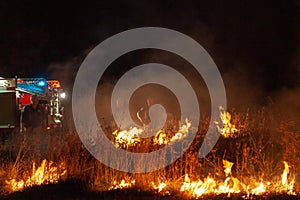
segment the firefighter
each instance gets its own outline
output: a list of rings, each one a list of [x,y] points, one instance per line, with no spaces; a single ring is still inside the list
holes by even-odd
[[[151,98],[147,98],[146,100],[146,104],[140,108],[136,114],[136,115],[139,120],[143,125],[143,126],[148,125],[151,121],[149,115],[149,109],[153,104],[153,100]]]
[[[26,106],[25,107],[21,115],[21,130],[24,134],[24,147],[29,148],[33,151],[36,155],[41,155],[43,151],[44,152],[47,145],[46,137],[45,136],[44,131],[46,124],[45,115],[45,111],[43,107],[39,104],[39,99],[37,95],[31,95],[30,100],[31,100],[31,104]]]

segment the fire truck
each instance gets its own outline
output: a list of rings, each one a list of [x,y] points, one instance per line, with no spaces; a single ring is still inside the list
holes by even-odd
[[[47,125],[45,128],[49,130],[56,128],[62,127],[63,117],[63,108],[62,101],[65,97],[65,93],[62,88],[60,82],[57,80],[47,80],[43,78],[0,78],[0,134],[4,132],[10,132],[14,130],[19,131],[20,125],[20,117],[22,109],[26,106],[30,104],[30,96],[34,94],[39,96],[39,104],[45,109]]]

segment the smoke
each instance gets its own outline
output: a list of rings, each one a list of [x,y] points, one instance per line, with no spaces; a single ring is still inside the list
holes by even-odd
[[[224,70],[224,63],[221,62],[219,56],[214,50],[218,48],[214,44],[215,39],[206,26],[200,26],[205,28],[201,30],[194,29],[192,32],[194,39],[205,45],[205,47],[209,53],[212,52],[212,56],[220,70],[223,78],[227,95],[228,110],[234,109],[238,111],[245,111],[249,108],[258,109],[264,107],[275,112],[279,113],[288,118],[297,116],[300,112],[300,86],[296,86],[292,88],[285,87],[271,91],[265,88],[262,81],[258,81],[257,83],[253,83],[253,76],[250,64],[244,62],[237,58],[232,64],[231,67]],[[157,51],[148,51],[144,52],[134,52],[119,58],[117,62],[113,63],[110,67],[120,69],[118,70],[109,70],[100,81],[99,86],[106,92],[100,92],[100,99],[110,101],[110,97],[107,96],[120,76],[129,69],[129,66],[133,67],[143,63],[153,62],[166,64],[171,67],[175,67],[175,69],[184,74],[186,79],[192,83],[198,83],[194,88],[198,96],[198,100],[200,104],[200,110],[207,114],[210,110],[209,95],[204,81],[192,71],[188,70],[191,66],[187,63],[174,55],[165,52]],[[65,121],[66,119],[69,129],[74,130],[71,103],[72,90],[77,71],[86,56],[91,50],[90,47],[80,55],[61,63],[54,63],[48,66],[49,77],[60,80],[61,84],[68,95],[65,105],[66,109]],[[156,75],[163,78],[165,75],[170,82],[176,81],[176,77],[170,77],[170,75],[161,73]],[[110,103],[96,110],[98,112],[109,112]],[[118,109],[121,110],[128,109],[128,105],[124,106]],[[189,104],[189,98],[186,98],[184,104]],[[108,116],[104,121],[110,125]],[[203,35],[211,35],[204,39]],[[297,55],[293,60],[294,61],[298,59]],[[123,92],[126,92],[126,88],[123,88]],[[128,80],[135,78],[134,76]],[[101,102],[96,102],[101,104]]]
[[[88,48],[81,53],[79,55],[67,60],[63,62],[58,62],[50,64],[47,68],[47,72],[49,80],[50,79],[56,79],[60,80],[60,81],[64,87],[64,89],[69,91],[70,92],[72,91],[73,83],[75,79],[77,71],[85,57],[89,52],[92,48]]]
[[[59,80],[63,89],[66,93],[66,97],[63,102],[64,108],[64,124],[68,130],[72,131],[75,130],[72,113],[72,93],[74,81],[78,70],[84,58],[88,53],[91,49],[92,48],[89,48],[85,50],[79,55],[74,57],[63,62],[58,62],[50,64],[47,69],[48,78],[51,79]]]
[[[243,112],[249,108],[258,109],[264,107],[271,110],[275,108],[282,113],[292,115],[299,113],[300,64],[300,50],[299,27],[297,19],[299,19],[299,9],[292,8],[293,3],[287,2],[277,3],[269,1],[273,6],[257,6],[257,3],[229,3],[218,6],[214,3],[197,3],[193,6],[183,3],[169,2],[159,6],[155,3],[130,3],[126,6],[137,12],[131,12],[120,20],[106,16],[103,20],[97,19],[102,26],[89,30],[99,34],[98,41],[99,43],[106,38],[116,33],[132,28],[144,26],[153,26],[170,28],[181,32],[191,37],[202,45],[211,56],[218,67],[224,81],[227,97],[228,108]],[[118,62],[112,63],[112,68],[118,69],[107,73],[100,84],[104,90],[110,90],[118,78],[132,66],[136,66],[148,62],[162,63],[175,68],[179,71],[185,73],[185,77],[193,83],[199,83],[195,88],[198,94],[198,99],[205,113],[209,113],[209,95],[204,81],[191,70],[189,64],[172,55],[157,51],[146,51],[144,53],[135,52],[120,58]],[[79,55],[64,62],[51,64],[48,69],[51,78],[59,79],[71,98],[73,84],[77,70],[87,54],[93,48],[88,48]],[[108,99],[105,95],[102,99]]]

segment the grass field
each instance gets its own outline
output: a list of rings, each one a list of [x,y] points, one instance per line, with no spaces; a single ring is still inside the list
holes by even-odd
[[[226,120],[238,131],[233,131],[232,127],[227,127],[229,136],[221,136],[214,148],[204,159],[198,159],[197,153],[203,139],[209,120],[208,118],[203,117],[201,121],[201,127],[195,140],[187,152],[179,159],[166,168],[149,173],[141,174],[133,174],[117,171],[102,164],[92,157],[82,144],[76,133],[68,131],[52,132],[47,133],[48,146],[46,151],[39,153],[27,148],[22,145],[22,135],[15,132],[9,144],[1,145],[0,186],[2,197],[8,199],[45,198],[45,194],[50,199],[136,199],[174,199],[183,198],[187,199],[202,198],[226,199],[230,197],[235,199],[244,198],[273,199],[282,198],[297,199],[300,189],[299,183],[300,165],[300,120],[295,116],[282,118],[275,110],[260,110],[241,112],[231,111],[231,118]],[[157,148],[157,146],[145,145],[148,141],[142,141],[130,146],[121,147],[132,151],[147,148]]]

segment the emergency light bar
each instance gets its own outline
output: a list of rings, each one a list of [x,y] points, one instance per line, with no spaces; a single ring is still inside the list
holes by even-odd
[[[60,82],[57,80],[47,80],[48,85],[52,88],[61,88]]]
[[[44,95],[46,91],[47,86],[47,82],[46,79],[42,78],[21,78],[23,79],[18,79],[17,89],[19,91],[27,92],[28,93]]]

